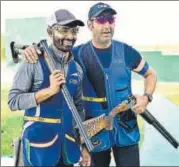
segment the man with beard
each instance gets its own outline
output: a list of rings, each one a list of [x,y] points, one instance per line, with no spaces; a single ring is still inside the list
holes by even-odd
[[[75,60],[80,64],[84,72],[83,93],[85,105],[85,112],[88,118],[96,117],[104,113],[107,115],[112,109],[123,101],[127,99],[128,96],[132,94],[131,85],[131,71],[136,72],[144,77],[145,86],[144,95],[136,95],[137,102],[134,107],[116,116],[113,123],[113,130],[110,131],[104,130],[92,138],[95,149],[91,155],[92,159],[92,165],[102,167],[108,167],[110,163],[110,158],[111,148],[112,148],[115,161],[117,166],[140,166],[139,155],[139,150],[138,143],[140,139],[139,129],[137,123],[137,114],[144,112],[149,102],[152,102],[152,95],[155,89],[156,83],[156,73],[142,57],[139,52],[130,46],[122,42],[118,41],[112,39],[115,27],[115,16],[117,12],[107,4],[99,2],[91,7],[88,16],[88,27],[92,34],[92,41],[90,41],[73,49],[73,52],[75,56]],[[33,57],[37,57],[35,49],[30,47],[25,50],[24,54],[30,63],[34,61]],[[27,54],[30,50],[34,54]]]
[[[61,91],[61,85],[65,83],[80,115],[82,120],[84,120],[84,115],[82,97],[82,79],[83,75],[81,67],[75,62],[71,52],[71,50],[77,38],[78,26],[84,26],[83,22],[75,18],[75,16],[66,10],[57,10],[48,20],[48,26],[47,31],[51,41],[49,48],[54,54],[53,61],[57,70],[53,71],[51,74],[45,62],[44,56],[40,56],[39,61],[35,64],[23,63],[17,72],[14,78],[12,87],[9,93],[9,97],[8,102],[9,106],[12,111],[19,110],[25,110],[22,137],[22,144],[23,160],[24,166],[55,166],[60,167],[71,166],[79,161],[81,153],[83,158],[82,165],[87,166],[90,164],[90,157],[85,147],[82,148],[82,152],[80,152],[80,148],[75,137],[73,126],[75,126],[71,111],[65,101]],[[89,161],[85,162],[85,157]]]

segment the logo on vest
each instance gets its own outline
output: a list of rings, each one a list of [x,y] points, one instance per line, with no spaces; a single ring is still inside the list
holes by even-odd
[[[98,146],[102,144],[103,143],[99,140],[95,140],[91,143],[95,146]]]
[[[73,84],[77,85],[78,84],[78,80],[72,79],[70,79],[69,82],[69,84]]]
[[[72,74],[70,75],[72,76],[78,76],[78,73],[74,73]]]

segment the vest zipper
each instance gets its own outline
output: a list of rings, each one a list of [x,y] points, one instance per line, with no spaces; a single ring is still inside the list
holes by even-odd
[[[109,110],[111,110],[112,109],[112,104],[111,104],[111,97],[110,97],[110,94],[107,92],[110,91],[110,87],[109,87],[109,79],[107,74],[105,74],[105,78],[106,78],[106,86],[107,86],[106,93],[108,99],[108,104],[109,104]],[[108,90],[107,90],[108,89]]]
[[[109,79],[107,74],[105,73],[106,82],[105,82],[107,87],[106,92],[107,97],[108,101],[107,99],[108,103],[109,107],[108,106],[109,110],[113,110],[112,109],[111,97],[110,94],[107,92],[110,91]],[[112,141],[111,143],[111,138],[113,138],[113,136],[110,130],[109,132],[109,137],[110,145],[114,144],[113,143]],[[107,91],[107,89],[108,89],[108,90]]]

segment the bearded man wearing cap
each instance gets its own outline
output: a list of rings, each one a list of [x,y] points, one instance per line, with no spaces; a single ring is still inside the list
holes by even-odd
[[[131,83],[131,75],[132,71],[135,72],[144,77],[145,86],[144,95],[136,95],[137,102],[134,107],[116,116],[113,123],[113,129],[109,131],[104,130],[92,138],[93,144],[96,146],[91,155],[92,159],[92,166],[107,167],[109,166],[111,158],[111,149],[113,152],[114,158],[117,166],[140,166],[139,153],[139,148],[138,143],[140,139],[140,135],[137,120],[137,114],[143,113],[146,107],[147,107],[148,103],[152,101],[152,95],[155,89],[157,79],[155,72],[144,59],[137,50],[125,43],[112,39],[115,27],[115,16],[117,13],[112,7],[107,4],[101,2],[92,6],[89,11],[88,18],[88,27],[92,34],[92,40],[86,43],[76,47],[72,50],[76,60],[81,66],[84,72],[83,89],[84,102],[86,117],[86,119],[96,117],[102,114],[108,115],[110,111],[124,100],[126,100],[128,96],[132,94]],[[36,56],[35,48],[26,48],[24,56],[32,63],[31,57]],[[27,54],[31,49],[35,54]]]
[[[24,166],[36,166],[40,167],[47,166],[65,167],[70,166],[78,162],[82,152],[82,157],[85,163],[81,165],[88,166],[90,163],[90,157],[84,146],[81,153],[79,144],[77,141],[74,129],[75,124],[70,110],[64,99],[60,89],[62,84],[66,83],[66,85],[82,120],[84,120],[85,115],[84,114],[82,98],[82,81],[83,73],[81,68],[72,55],[71,50],[77,38],[78,26],[84,26],[83,22],[75,18],[75,16],[66,10],[57,10],[48,20],[47,32],[51,40],[51,45],[49,45],[49,49],[55,54],[52,58],[55,65],[56,69],[64,69],[64,73],[60,70],[54,70],[51,75],[43,56],[40,56],[36,64],[31,64],[23,62],[15,75],[12,86],[9,93],[8,105],[12,111],[19,110],[25,110],[22,137],[22,144],[23,160]]]

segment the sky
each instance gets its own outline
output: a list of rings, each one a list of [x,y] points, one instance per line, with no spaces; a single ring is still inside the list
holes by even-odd
[[[125,42],[138,45],[163,44],[179,44],[179,1],[117,1],[102,1],[107,3],[113,7],[118,13],[116,17],[116,26],[115,31],[114,38],[119,39]],[[89,9],[92,5],[101,1],[38,1],[1,1],[1,33],[5,32],[5,19],[12,18],[40,17],[46,17],[51,14],[54,10],[59,9],[66,9],[70,11],[78,18],[82,20],[86,23]],[[88,29],[86,28],[82,29],[82,34],[80,39],[84,39],[90,38],[90,34]]]

